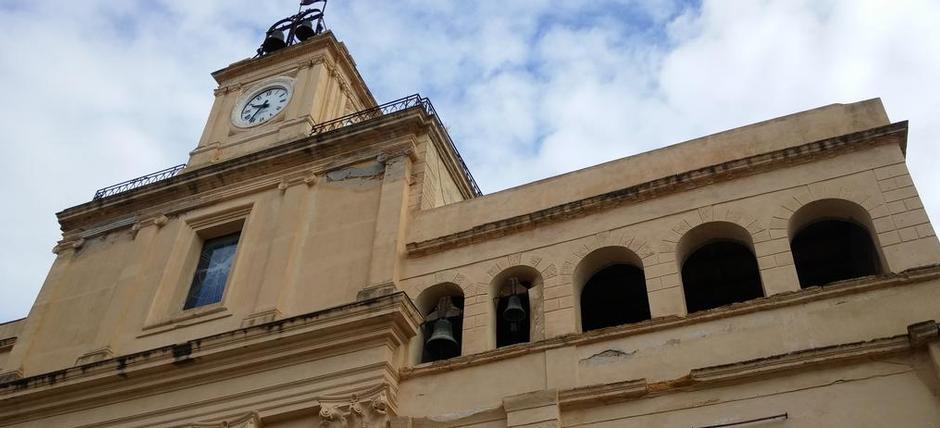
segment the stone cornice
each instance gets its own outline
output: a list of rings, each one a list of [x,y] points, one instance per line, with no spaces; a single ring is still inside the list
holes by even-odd
[[[551,338],[534,343],[520,344],[407,368],[401,369],[400,378],[405,379],[426,376],[482,365],[526,355],[569,346],[582,346],[594,343],[670,329],[703,322],[733,317],[751,313],[804,304],[811,302],[864,293],[885,288],[906,286],[940,278],[940,265],[932,265],[913,269],[900,273],[894,273],[845,281],[824,287],[813,287],[790,293],[780,294],[695,313],[683,317],[669,316],[629,325],[610,327],[583,333],[577,333]]]
[[[22,378],[0,385],[0,420],[44,416],[137,396],[150,395],[177,388],[181,384],[199,383],[234,377],[273,367],[318,359],[384,343],[394,346],[405,344],[417,331],[421,317],[405,293],[398,293],[192,340],[178,344],[116,357],[55,372]],[[388,378],[394,378],[395,368],[386,360],[358,370],[383,370]],[[351,374],[344,372],[330,376],[347,376]]]
[[[644,378],[607,384],[593,385],[559,391],[559,405],[566,408],[581,407],[591,407],[647,397],[714,387],[748,380],[759,377],[763,378],[795,371],[831,365],[843,365],[861,361],[874,360],[911,352],[917,347],[911,339],[909,333],[864,342],[848,343],[809,349],[752,360],[694,369],[687,376],[649,384]],[[938,325],[931,321],[935,331]]]
[[[406,150],[411,147],[387,146],[387,142],[414,135],[434,127],[434,123],[423,110],[415,108],[393,113],[326,133],[289,142],[261,151],[182,173],[174,177],[132,190],[82,204],[57,213],[61,228],[66,233],[91,229],[133,216],[142,211],[151,211],[157,207],[166,214],[174,210],[168,207],[176,205],[181,201],[201,199],[206,193],[223,189],[237,193],[240,186],[252,187],[258,178],[269,183],[256,182],[263,188],[280,185],[282,175],[298,174],[298,168],[308,173],[319,174],[354,163],[371,159],[384,152]]]
[[[712,388],[752,380],[756,378],[765,379],[805,370],[829,366],[841,366],[870,361],[875,361],[899,355],[909,354],[923,347],[928,342],[940,339],[940,331],[935,321],[926,321],[909,326],[907,334],[875,339],[869,341],[838,344],[727,364],[693,369],[686,375],[678,378],[649,383],[646,379],[636,379],[603,384],[597,384],[565,389],[557,391],[557,405],[564,410],[588,408],[682,392]],[[503,419],[510,410],[504,399],[503,408],[491,408],[445,421],[426,418],[399,417],[399,426],[418,426],[432,428],[470,425],[474,423]],[[551,393],[555,391],[547,390],[540,393]]]
[[[408,256],[417,257],[501,237],[547,224],[585,216],[595,212],[642,201],[719,182],[738,178],[831,156],[872,144],[898,144],[903,147],[906,141],[908,125],[907,120],[890,125],[730,161],[665,177],[598,195],[511,217],[481,224],[465,230],[426,240],[408,243],[406,247]]]

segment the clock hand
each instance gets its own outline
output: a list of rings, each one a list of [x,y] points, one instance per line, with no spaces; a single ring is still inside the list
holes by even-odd
[[[259,113],[263,110],[268,109],[269,105],[267,101],[260,106],[256,106],[252,104],[253,105],[250,106],[258,108],[256,110],[249,120],[249,122],[254,122],[254,119],[257,115]]]

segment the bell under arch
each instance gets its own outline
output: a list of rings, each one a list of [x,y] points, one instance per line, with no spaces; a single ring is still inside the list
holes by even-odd
[[[416,363],[424,363],[448,359],[461,355],[462,341],[464,297],[462,289],[457,285],[450,283],[441,283],[428,288],[421,292],[414,303],[425,319],[416,338],[416,342],[412,348],[418,356]]]
[[[494,277],[491,287],[491,294],[493,301],[493,310],[491,318],[493,328],[492,338],[496,348],[532,341],[535,336],[534,331],[541,312],[541,291],[542,277],[540,271],[528,266],[514,266],[503,271]]]

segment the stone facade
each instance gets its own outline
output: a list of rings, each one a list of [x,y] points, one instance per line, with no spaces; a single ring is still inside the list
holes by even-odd
[[[423,101],[380,113],[344,46],[327,33],[260,59],[242,61],[213,74],[220,86],[204,133],[182,174],[58,212],[64,238],[54,247],[57,257],[28,318],[0,325],[0,426],[37,427],[675,427],[745,426],[940,427],[940,304],[940,246],[905,165],[908,124],[890,122],[879,99],[832,105],[731,130],[484,196],[480,196],[439,120]],[[797,233],[820,219],[850,220],[863,230],[876,250],[878,273],[802,288],[792,246]],[[703,245],[726,240],[745,247],[756,263],[762,297],[690,312],[684,266]],[[581,296],[596,271],[616,263],[642,269],[650,319],[583,332],[582,313],[594,310]],[[204,241],[234,230],[241,233],[221,301],[182,310]],[[288,77],[294,93],[286,111],[262,126],[241,130],[228,121],[232,110],[252,87]],[[441,297],[459,298],[460,356],[421,363],[428,329],[423,326]],[[499,305],[511,278],[525,285],[528,342],[498,347]]]

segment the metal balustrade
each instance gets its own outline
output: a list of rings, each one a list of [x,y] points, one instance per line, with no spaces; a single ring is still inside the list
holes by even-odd
[[[315,125],[311,131],[310,136],[323,135],[348,126],[366,122],[387,115],[408,110],[414,108],[419,108],[431,117],[444,132],[442,133],[448,145],[454,152],[461,168],[469,180],[474,196],[481,196],[482,193],[465,163],[447,132],[429,99],[421,97],[418,93],[377,106],[366,109],[328,121]],[[182,164],[100,189],[95,194],[93,199],[96,200],[111,196],[170,178],[177,175],[186,167]]]

